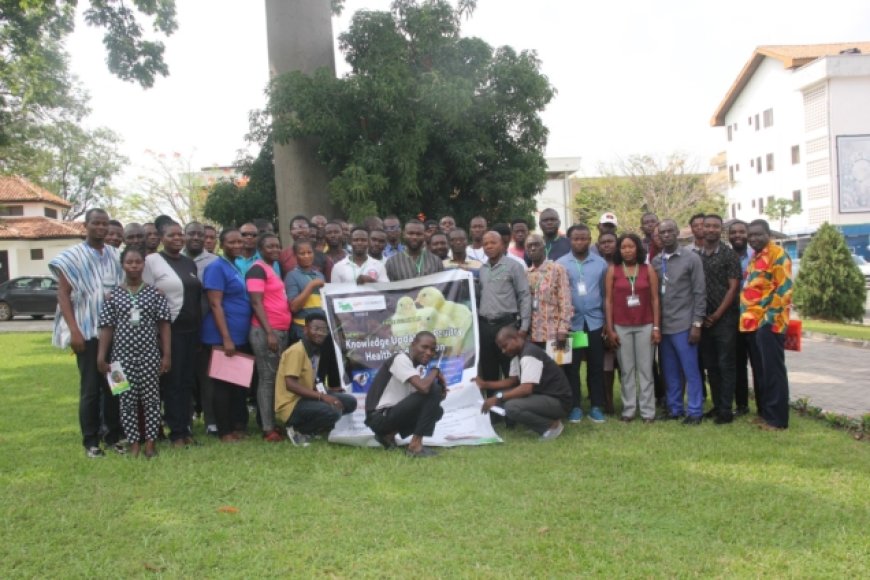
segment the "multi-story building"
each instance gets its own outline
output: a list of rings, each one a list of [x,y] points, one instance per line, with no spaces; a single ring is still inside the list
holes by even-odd
[[[740,72],[711,119],[711,126],[723,127],[728,175],[728,216],[748,221],[759,218],[768,219],[774,229],[780,229],[794,240],[812,234],[824,221],[841,228],[854,252],[870,257],[870,82],[870,42],[758,47]],[[775,198],[800,202],[801,212],[782,221],[766,214],[765,209]],[[803,243],[786,245],[794,253],[803,248]]]

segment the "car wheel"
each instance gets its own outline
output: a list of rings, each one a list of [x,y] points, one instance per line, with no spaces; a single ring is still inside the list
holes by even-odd
[[[9,321],[12,317],[12,311],[11,307],[8,303],[4,302],[0,302],[0,321]]]
[[[46,315],[31,315],[31,318],[35,320],[42,320],[45,316]]]

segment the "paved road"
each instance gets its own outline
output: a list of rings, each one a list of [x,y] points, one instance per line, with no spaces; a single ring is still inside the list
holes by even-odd
[[[804,338],[802,352],[787,351],[786,355],[789,374],[791,399],[808,397],[811,404],[826,410],[855,417],[870,413],[870,350],[821,340]]]
[[[870,350],[814,339],[804,338],[802,352],[786,352],[792,400],[807,396],[813,405],[828,411],[854,416],[870,413]],[[18,332],[51,331],[53,323],[51,318],[39,321],[21,317],[12,321],[0,323],[0,333]]]

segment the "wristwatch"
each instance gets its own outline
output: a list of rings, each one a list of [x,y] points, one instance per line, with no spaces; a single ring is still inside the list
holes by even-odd
[[[692,326],[695,328],[700,328],[702,327],[702,323],[700,321],[696,321],[692,323]]]
[[[495,398],[499,400],[499,401],[503,400],[504,394],[504,392],[503,391],[499,391],[495,394]]]

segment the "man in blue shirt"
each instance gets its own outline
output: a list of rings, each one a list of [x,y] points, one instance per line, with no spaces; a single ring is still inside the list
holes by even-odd
[[[587,386],[591,402],[589,417],[593,422],[600,423],[605,421],[602,409],[605,405],[603,374],[604,344],[603,340],[604,314],[604,281],[608,265],[603,258],[590,252],[592,238],[589,228],[584,224],[575,224],[568,229],[567,236],[571,245],[571,252],[555,261],[565,268],[568,274],[574,313],[571,323],[571,333],[585,332],[588,339],[588,346],[573,349],[571,364],[566,367],[565,371],[572,389],[573,407],[569,415],[569,421],[576,423],[583,419],[580,407],[581,389],[579,374],[581,358],[585,351],[587,363]]]

